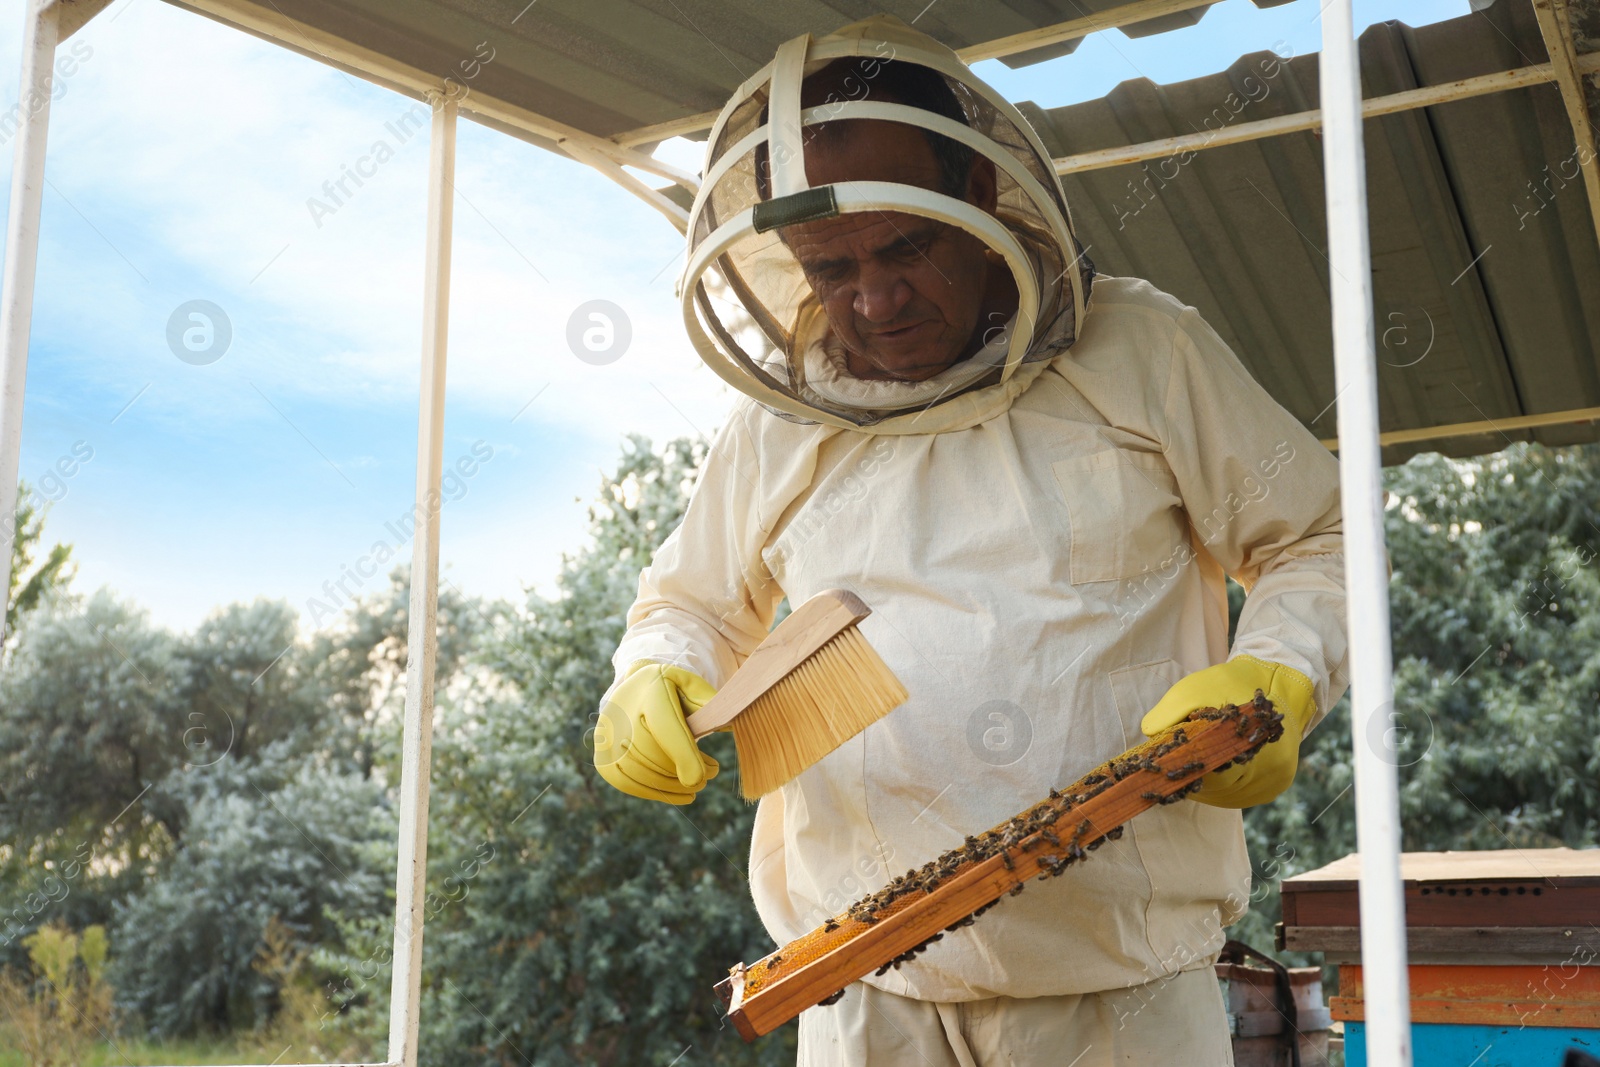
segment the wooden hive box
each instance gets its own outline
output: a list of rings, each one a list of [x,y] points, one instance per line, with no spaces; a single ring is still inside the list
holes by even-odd
[[[1215,972],[1222,986],[1236,1067],[1286,1067],[1291,1061],[1287,1045],[1288,1032],[1292,1030],[1302,1067],[1328,1064],[1331,1017],[1323,999],[1320,967],[1286,968],[1286,972],[1295,1007],[1293,1021],[1279,1006],[1278,976],[1273,970],[1247,964],[1220,962],[1215,965]]]
[[[1401,865],[1406,910],[1414,1058],[1417,1067],[1559,1064],[1567,1048],[1600,1054],[1600,850],[1557,849],[1402,854]],[[1329,1002],[1333,1017],[1346,1023],[1346,1064],[1361,1067],[1366,1063],[1358,895],[1359,855],[1350,856],[1282,883],[1283,920],[1278,929],[1278,949],[1324,952],[1327,963],[1339,967],[1340,994]]]

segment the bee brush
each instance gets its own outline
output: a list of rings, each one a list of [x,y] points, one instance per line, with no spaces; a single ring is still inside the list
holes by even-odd
[[[856,595],[838,589],[824,591],[805,601],[769,634],[707,704],[686,719],[695,738],[732,726],[739,758],[741,789],[746,799],[755,799],[780,787],[905,701],[909,694],[856,627],[872,610]]]

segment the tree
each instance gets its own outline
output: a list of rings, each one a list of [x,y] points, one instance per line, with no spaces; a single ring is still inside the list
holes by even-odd
[[[397,569],[386,588],[355,604],[333,628],[305,635],[288,606],[263,600],[218,610],[191,634],[168,634],[110,594],[42,596],[22,617],[0,679],[0,958],[25,966],[24,939],[50,924],[114,927],[112,969],[125,1002],[161,1033],[261,1024],[286,1004],[297,1020],[316,1019],[305,982],[319,980],[344,1031],[364,1026],[371,1057],[379,1054],[388,1002],[393,824],[407,632],[408,577]],[[635,437],[591,512],[591,544],[563,564],[556,595],[515,606],[469,601],[447,584],[442,599],[422,1037],[425,1059],[451,1063],[624,1064],[659,1062],[789,1063],[794,1027],[747,1047],[721,1024],[707,978],[772,948],[751,907],[743,869],[754,810],[737,798],[731,739],[718,734],[705,742],[726,770],[687,810],[637,801],[606,787],[592,768],[589,735],[641,568],[681,517],[703,449],[678,440],[657,454]],[[1409,850],[1595,844],[1600,820],[1600,446],[1552,450],[1522,446],[1470,461],[1425,456],[1387,472],[1398,731],[1404,844]],[[1276,880],[1355,850],[1348,705],[1342,702],[1302,746],[1300,775],[1290,793],[1244,815],[1260,889],[1255,911],[1232,933],[1265,948],[1277,913]]]
[[[39,925],[57,918],[76,928],[110,918],[105,894],[127,889],[141,874],[154,834],[174,835],[180,830],[181,811],[148,792],[182,761],[182,718],[168,684],[174,672],[175,641],[150,626],[143,613],[101,591],[82,603],[56,596],[26,616],[0,679],[0,843],[0,952],[13,963],[22,963],[20,938]]]
[[[1460,461],[1427,454],[1385,473],[1392,501],[1385,517],[1392,564],[1391,604],[1395,665],[1395,713],[1388,724],[1397,736],[1403,847],[1411,851],[1594,846],[1600,834],[1600,525],[1600,445],[1555,449],[1518,445],[1489,456]],[[1259,948],[1271,945],[1270,925],[1277,917],[1276,880],[1355,851],[1349,706],[1345,699],[1302,745],[1300,772],[1293,788],[1274,803],[1246,812],[1246,824],[1258,875],[1270,888],[1240,930]]]
[[[408,648],[410,582],[408,565],[394,568],[387,586],[356,600],[340,617],[335,626],[311,634],[299,659],[298,677],[331,733],[324,740],[370,775],[374,770],[382,747],[388,746],[397,769],[400,716],[403,711]],[[494,613],[475,598],[469,598],[447,580],[441,580],[437,608],[436,690],[443,695],[461,670],[484,629],[492,624]]]
[[[319,735],[331,725],[325,721],[325,695],[301,676],[309,665],[297,651],[298,614],[287,602],[259,599],[249,604],[235,603],[212,613],[178,648],[174,697],[187,713],[183,741],[187,762],[206,767],[230,755],[246,759],[276,741],[295,736],[306,749],[318,748]]]
[[[124,1009],[141,1014],[151,1033],[181,1036],[202,1029],[241,1028],[267,1022],[275,1009],[278,990],[274,977],[254,965],[272,923],[300,945],[335,943],[339,934],[330,913],[383,914],[394,865],[395,825],[381,786],[356,774],[298,756],[289,744],[279,741],[247,760],[231,758],[178,776],[171,788],[187,813],[181,847],[154,872],[138,894],[116,908],[113,981]]]
[[[693,1048],[685,1063],[792,1063],[792,1030],[748,1047],[721,1020],[709,984],[731,964],[772,949],[750,903],[744,870],[753,810],[737,796],[729,738],[719,735],[706,743],[727,770],[685,811],[626,797],[602,782],[593,768],[588,732],[613,673],[610,662],[636,589],[638,572],[682,515],[689,482],[704,452],[680,439],[656,455],[642,438],[632,438],[591,515],[591,545],[565,563],[554,600],[531,596],[521,610],[499,612],[481,656],[500,684],[462,695],[441,717],[443,733],[436,743],[422,1059],[463,1063],[610,1064],[667,1063]],[[362,988],[388,989],[382,976]]]
[[[11,565],[7,605],[0,645],[13,634],[18,619],[41,602],[48,592],[66,588],[72,577],[70,545],[56,543],[35,566],[35,554],[42,542],[44,523],[48,507],[25,481],[19,484],[11,537]]]
[[[339,928],[320,908],[350,909],[351,916],[389,914],[387,903],[308,893],[302,865],[270,861],[240,843],[253,840],[228,818],[273,822],[308,863],[316,861],[319,838],[286,831],[271,783],[291,780],[287,768],[314,768],[331,804],[358,792],[362,803],[343,811],[348,833],[366,843],[369,814],[389,818],[380,752],[397,750],[406,651],[408,576],[400,567],[384,588],[352,605],[333,628],[302,638],[296,613],[286,603],[263,600],[217,609],[190,634],[175,635],[151,626],[143,613],[103,590],[83,601],[64,595],[48,597],[24,617],[0,681],[0,962],[25,963],[23,938],[49,922],[116,924],[127,999],[165,1033],[249,1023],[274,1006],[271,978],[251,969],[271,908],[288,900],[301,910],[283,918],[293,956],[320,945],[337,949]],[[479,605],[448,586],[440,600],[439,688],[445,691],[484,617]],[[186,899],[183,877],[260,894],[226,921]],[[393,876],[393,828],[380,833],[386,852],[352,852],[350,879],[388,885]],[[172,929],[192,914],[208,922]]]

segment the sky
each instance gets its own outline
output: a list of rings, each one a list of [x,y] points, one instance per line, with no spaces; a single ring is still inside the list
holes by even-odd
[[[415,475],[427,154],[427,110],[411,100],[157,0],[118,0],[60,49],[74,60],[53,101],[20,473],[52,499],[47,537],[73,544],[79,592],[107,586],[169,628],[189,630],[220,605],[262,597],[289,600],[308,629],[384,579],[351,577],[381,542],[398,559],[410,558],[400,518],[410,513]],[[468,594],[519,599],[528,588],[550,595],[564,555],[584,547],[588,502],[631,432],[656,440],[714,434],[734,399],[690,348],[672,293],[683,240],[655,211],[586,167],[463,120],[458,141],[444,462],[457,472],[441,515],[443,578]],[[1251,50],[1301,55],[1320,50],[1317,0],[1257,11],[1247,0],[1222,0],[1195,27],[1134,40],[1117,30],[1088,37],[1074,55],[1015,71],[990,60],[975,69],[1009,98],[1053,107],[1099,97],[1130,78],[1172,82],[1216,72]],[[595,300],[614,305],[632,336],[609,362],[578,357],[567,336]],[[1356,0],[1357,26],[1395,17],[1415,26],[1468,13],[1468,0]],[[22,5],[9,5],[0,32],[0,102],[16,102]],[[324,191],[382,140],[389,150],[350,197]],[[679,140],[661,147],[660,156],[698,171],[700,146]],[[13,140],[0,145],[0,179],[9,194]]]

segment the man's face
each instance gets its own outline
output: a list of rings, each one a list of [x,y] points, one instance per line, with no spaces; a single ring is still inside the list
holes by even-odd
[[[932,377],[973,352],[979,328],[1004,324],[979,322],[991,278],[984,244],[964,230],[912,214],[891,211],[855,213],[784,228],[783,236],[846,350],[848,371],[857,378],[917,381]],[[939,163],[926,137],[914,127],[892,122],[857,121],[845,124],[848,131],[813,142],[806,150],[806,174],[811,186],[856,181],[892,182],[939,189]],[[966,199],[991,212],[994,201],[993,178],[975,167]]]

